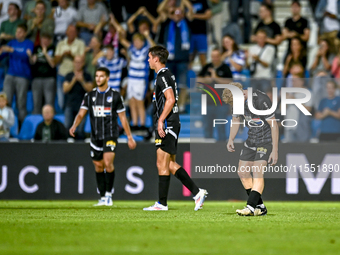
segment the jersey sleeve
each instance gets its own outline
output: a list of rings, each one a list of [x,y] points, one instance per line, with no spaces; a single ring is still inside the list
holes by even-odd
[[[172,81],[171,82],[170,77],[168,77],[164,75],[159,78],[161,79],[157,79],[157,84],[160,88],[163,93],[165,93],[166,90],[171,89],[172,89],[172,86],[170,85]]]
[[[121,96],[117,94],[117,97],[116,110],[117,113],[120,113],[125,111],[125,107],[122,96]]]
[[[89,96],[87,92],[84,96],[83,100],[81,104],[81,107],[79,108],[83,109],[88,110],[89,106]]]

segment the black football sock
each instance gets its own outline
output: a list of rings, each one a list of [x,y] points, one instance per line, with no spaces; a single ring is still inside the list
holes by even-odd
[[[257,205],[259,205],[263,204],[263,202],[262,197],[260,197]]]
[[[258,192],[253,190],[250,193],[250,194],[247,201],[247,207],[253,211],[253,213],[256,206],[258,203],[259,199],[261,196],[262,195]]]
[[[248,196],[248,198],[251,191],[251,187],[250,189],[246,189],[246,191]]]
[[[170,182],[170,175],[168,176],[159,176],[159,203],[165,206],[167,206],[167,199]]]
[[[194,196],[199,192],[199,189],[193,181],[185,170],[184,168],[180,167],[175,173],[175,177],[179,179],[185,187],[189,189]]]
[[[106,172],[106,192],[110,192],[111,194],[112,190],[115,176],[115,171],[114,171],[110,173],[108,172]]]
[[[101,197],[104,197],[105,196],[106,186],[105,177],[105,173],[103,172],[99,172],[101,173],[96,172],[96,174],[97,186],[100,193]]]

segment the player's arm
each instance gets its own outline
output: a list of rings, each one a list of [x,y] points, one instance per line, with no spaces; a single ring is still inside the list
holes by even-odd
[[[271,128],[272,141],[272,145],[273,145],[272,151],[269,157],[268,162],[269,164],[271,161],[271,165],[275,165],[277,163],[278,157],[278,149],[279,133],[279,129],[275,116],[271,117],[273,118],[267,119],[267,121]]]
[[[158,127],[157,131],[161,138],[165,137],[165,132],[163,128],[164,122],[166,118],[170,113],[173,109],[173,107],[176,101],[175,102],[175,97],[173,92],[172,87],[167,87],[163,92],[166,99],[163,111],[159,118],[158,123]]]
[[[72,126],[69,131],[69,134],[73,137],[75,137],[74,133],[77,127],[81,122],[86,115],[87,111],[87,109],[81,108],[80,109],[76,117],[75,118],[74,122]]]
[[[235,151],[234,146],[234,140],[238,132],[240,123],[240,117],[233,116],[232,119],[232,124],[230,128],[230,132],[229,139],[227,145],[227,149],[229,152],[233,152]]]
[[[128,138],[128,147],[131,149],[135,149],[136,145],[136,143],[132,136],[130,128],[128,121],[126,117],[126,115],[125,111],[123,111],[118,113],[119,118],[123,126],[125,132]]]

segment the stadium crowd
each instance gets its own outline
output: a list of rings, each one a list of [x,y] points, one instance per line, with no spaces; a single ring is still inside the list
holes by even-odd
[[[312,99],[305,106],[314,116],[305,116],[293,105],[289,106],[285,118],[299,120],[297,127],[281,129],[284,142],[308,142],[313,135],[313,126],[318,125],[318,138],[322,141],[334,141],[340,138],[340,104],[339,89],[340,67],[340,1],[334,0],[309,1],[318,29],[318,39],[319,49],[308,67],[310,28],[310,20],[301,16],[301,0],[285,1],[290,5],[291,13],[282,27],[274,19],[273,1],[262,0],[257,15],[250,14],[250,0],[229,0],[226,11],[222,0],[149,0],[138,6],[135,1],[63,0],[3,0],[0,4],[0,91],[0,140],[8,140],[11,127],[14,123],[14,112],[17,117],[20,128],[27,116],[27,100],[32,100],[32,114],[44,114],[44,120],[37,130],[40,140],[67,139],[64,128],[52,121],[55,113],[64,115],[64,125],[67,131],[71,126],[74,118],[78,111],[84,95],[95,87],[94,78],[96,66],[105,66],[111,71],[109,86],[121,92],[128,105],[132,131],[151,131],[145,127],[147,118],[151,111],[154,74],[148,67],[148,48],[157,44],[165,45],[170,53],[167,66],[176,77],[179,93],[178,102],[180,113],[186,114],[190,113],[188,94],[196,90],[190,83],[189,77],[197,77],[207,83],[207,79],[228,78],[242,83],[245,88],[250,86],[272,96],[272,87],[306,87],[312,92]],[[289,44],[281,61],[278,56],[278,48],[285,40]],[[77,139],[85,139],[84,122],[78,129]],[[220,128],[218,140],[226,140],[226,131]],[[215,135],[204,127],[204,136],[209,138]],[[300,94],[290,93],[289,98],[298,98]],[[224,12],[229,12],[229,20],[225,21]],[[222,116],[232,114],[228,112],[221,111]],[[282,119],[278,106],[277,117]],[[33,100],[27,96],[31,92]]]

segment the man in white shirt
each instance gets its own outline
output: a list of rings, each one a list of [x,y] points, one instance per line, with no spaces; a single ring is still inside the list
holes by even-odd
[[[274,60],[275,56],[275,50],[274,46],[266,43],[267,36],[265,30],[259,29],[256,34],[256,40],[257,44],[249,48],[247,60],[247,64],[250,68],[252,80],[251,85],[254,89],[258,89],[264,92],[271,87],[270,80],[272,77],[271,64]]]
[[[54,9],[53,10],[53,15],[55,23],[55,27],[54,31],[55,37],[55,44],[56,44],[61,40],[65,38],[66,34],[67,27],[72,24],[75,24],[77,20],[77,13],[76,9],[71,6],[70,5],[68,0],[58,0],[58,2],[59,6]]]

